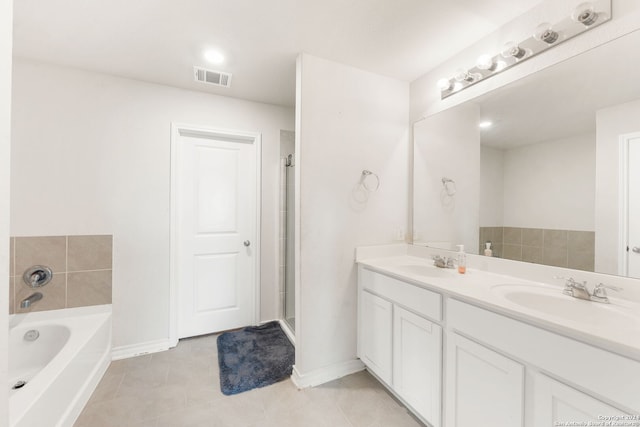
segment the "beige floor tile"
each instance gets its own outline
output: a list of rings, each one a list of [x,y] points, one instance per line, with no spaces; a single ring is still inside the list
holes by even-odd
[[[289,379],[270,386],[227,397],[221,393],[217,357],[216,335],[180,340],[177,347],[168,351],[113,362],[74,427],[336,427],[418,427],[422,425],[408,413],[405,408],[392,398],[378,381],[368,373],[363,371],[314,388],[298,390]]]

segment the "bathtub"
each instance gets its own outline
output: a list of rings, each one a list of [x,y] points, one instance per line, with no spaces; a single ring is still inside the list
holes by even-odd
[[[9,406],[10,427],[71,427],[79,415],[109,365],[111,348],[111,305],[95,306],[12,315],[10,319],[9,350],[9,387],[10,391]],[[35,335],[39,335],[35,340],[31,340]]]

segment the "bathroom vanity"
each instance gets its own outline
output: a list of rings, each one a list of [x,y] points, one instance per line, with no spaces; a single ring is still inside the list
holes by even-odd
[[[411,246],[402,253],[386,256],[358,253],[358,355],[370,371],[421,420],[435,427],[519,426],[534,427],[565,425],[640,425],[640,303],[610,296],[610,304],[582,300],[563,294],[562,280],[555,285],[469,268],[463,276],[452,269],[435,268],[424,247],[413,251]]]

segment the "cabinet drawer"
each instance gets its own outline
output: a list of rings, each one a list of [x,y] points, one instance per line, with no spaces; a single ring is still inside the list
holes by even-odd
[[[406,283],[401,281],[367,269],[360,266],[359,271],[359,281],[362,288],[392,301],[392,302],[422,315],[438,321],[442,320],[441,295],[412,284]]]

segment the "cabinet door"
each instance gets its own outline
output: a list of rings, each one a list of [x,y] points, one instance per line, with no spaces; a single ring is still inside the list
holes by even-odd
[[[504,427],[515,427],[523,425],[524,391],[524,366],[502,355],[451,332],[447,335],[446,374],[446,427],[476,427],[481,426]]]
[[[627,414],[591,396],[541,374],[535,376],[534,394],[535,398],[534,426],[576,425],[591,425],[588,423],[593,421],[592,425],[600,425],[608,417],[623,416]],[[623,419],[619,425],[623,425]]]
[[[392,382],[392,305],[389,301],[372,294],[366,291],[362,291],[361,296],[360,341],[361,345],[359,357],[367,366],[372,371],[382,380],[391,386]]]
[[[435,427],[440,427],[441,397],[441,360],[442,348],[441,341],[442,331],[440,326],[397,306],[394,306],[393,359],[393,389],[423,418]]]

